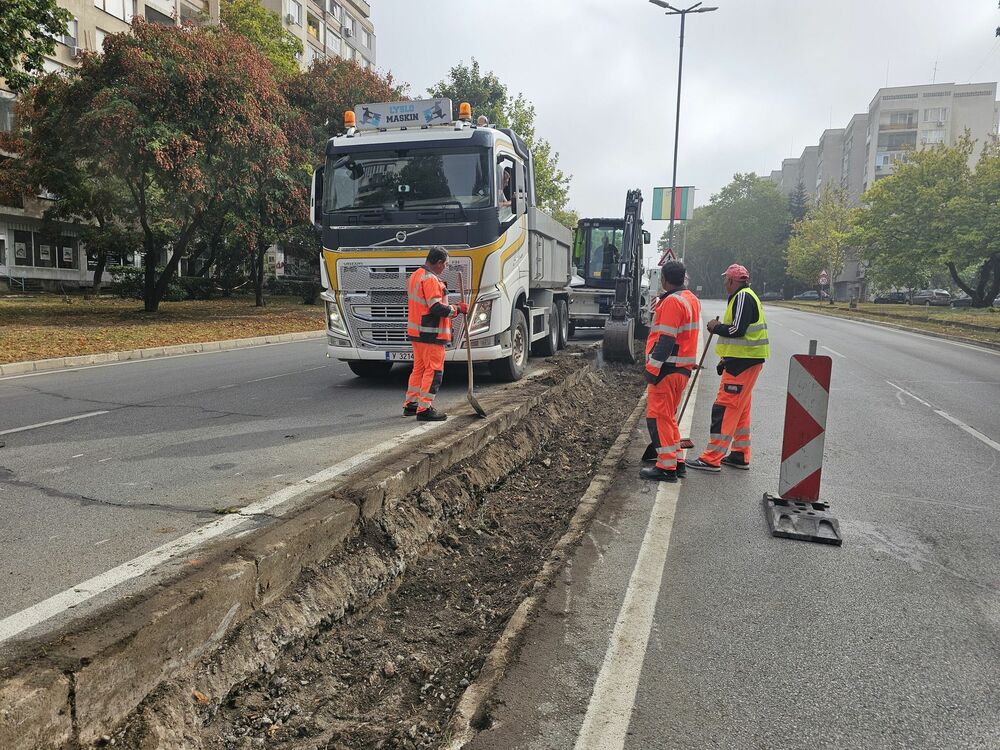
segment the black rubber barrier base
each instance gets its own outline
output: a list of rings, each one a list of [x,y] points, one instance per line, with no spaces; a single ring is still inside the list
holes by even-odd
[[[827,513],[829,506],[825,503],[782,499],[780,496],[767,493],[763,494],[763,506],[770,530],[773,536],[841,546],[843,542],[838,520]]]

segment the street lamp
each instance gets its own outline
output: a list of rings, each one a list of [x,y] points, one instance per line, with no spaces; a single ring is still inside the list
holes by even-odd
[[[674,228],[674,207],[677,184],[677,171],[681,93],[685,24],[687,13],[704,13],[716,11],[719,7],[702,7],[703,3],[699,2],[685,9],[679,9],[662,0],[649,0],[649,2],[667,10],[666,15],[677,15],[681,16],[680,37],[680,46],[678,72],[677,97],[671,194],[670,215],[668,233],[668,248],[673,250]]]

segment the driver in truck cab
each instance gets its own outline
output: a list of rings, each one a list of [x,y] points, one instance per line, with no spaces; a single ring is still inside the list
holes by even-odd
[[[433,401],[442,383],[446,343],[451,342],[451,318],[468,312],[468,307],[464,300],[455,305],[447,304],[447,287],[440,277],[448,263],[448,251],[440,245],[429,250],[424,265],[409,276],[407,287],[407,305],[408,313],[407,336],[412,345],[414,362],[405,397],[403,411],[404,416],[415,416],[420,421],[444,421],[448,415],[433,408]]]

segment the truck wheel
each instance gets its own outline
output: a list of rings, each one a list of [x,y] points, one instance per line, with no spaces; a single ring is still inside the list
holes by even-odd
[[[362,378],[376,379],[388,376],[392,368],[393,364],[389,362],[370,360],[356,360],[354,361],[348,361],[348,366],[355,375]]]
[[[549,330],[547,335],[532,345],[532,353],[538,356],[551,356],[555,355],[558,349],[559,328],[558,307],[554,304],[550,307],[549,326]]]
[[[558,349],[562,349],[566,347],[570,335],[568,306],[565,300],[557,300],[556,305],[559,317],[558,340]]]
[[[503,359],[491,361],[489,365],[491,373],[497,379],[506,382],[513,382],[518,380],[524,375],[527,365],[530,342],[526,320],[523,312],[519,309],[513,309],[510,331],[512,348],[511,354]]]

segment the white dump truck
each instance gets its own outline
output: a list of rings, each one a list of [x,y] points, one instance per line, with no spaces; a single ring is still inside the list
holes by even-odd
[[[450,262],[443,275],[452,303],[459,301],[459,273],[463,278],[470,313],[453,321],[453,341],[447,346],[446,362],[466,358],[462,337],[468,324],[473,361],[488,363],[493,376],[510,382],[523,376],[530,354],[551,355],[568,339],[568,289],[571,273],[572,232],[535,206],[533,161],[524,141],[511,130],[473,123],[471,109],[463,102],[458,120],[453,120],[450,99],[363,104],[345,114],[346,134],[328,140],[325,163],[313,175],[313,221],[322,232],[321,274],[326,311],[328,356],[344,360],[358,377],[384,377],[396,363],[411,361],[412,353],[406,334],[407,309],[406,286],[409,275],[423,264],[428,248],[439,245],[449,250]]]

